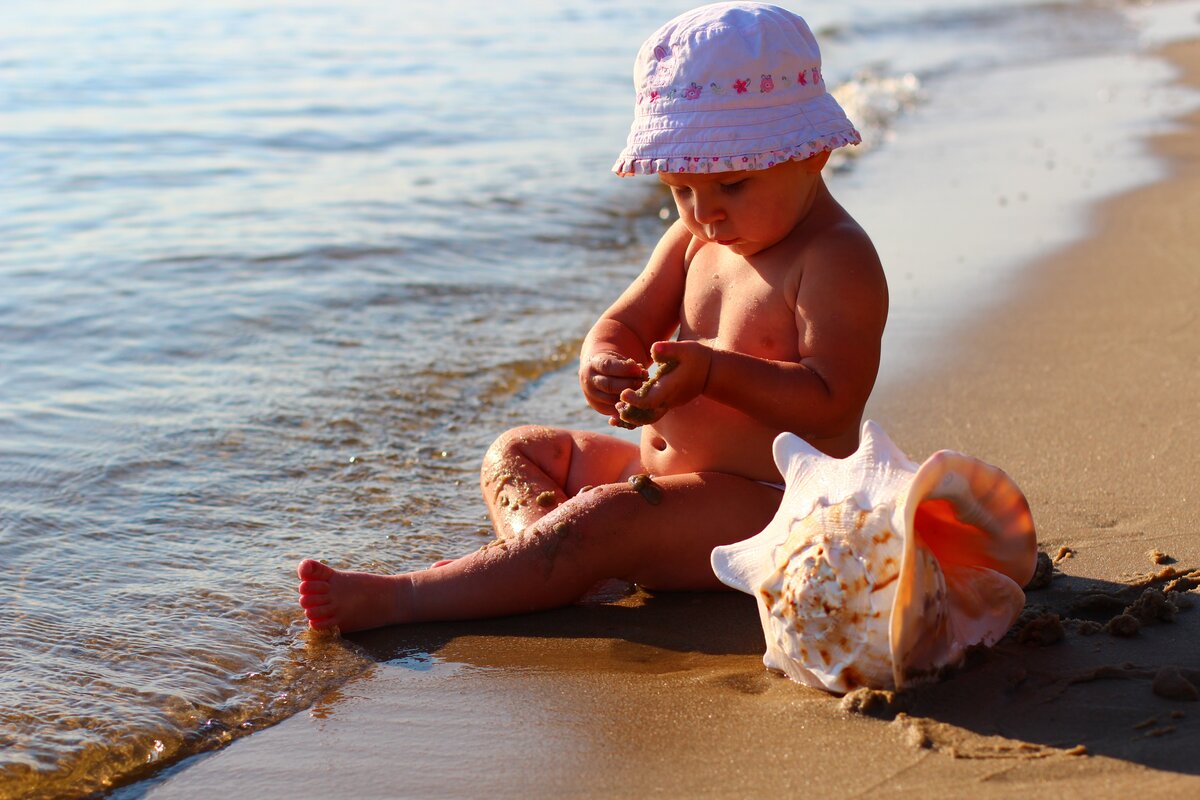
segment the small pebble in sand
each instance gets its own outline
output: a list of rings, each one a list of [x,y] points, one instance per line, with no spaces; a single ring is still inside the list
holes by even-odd
[[[1066,559],[1074,556],[1076,552],[1071,548],[1067,546],[1061,546],[1052,560],[1055,565]]]
[[[1104,630],[1104,626],[1097,622],[1089,620],[1078,620],[1076,623],[1076,628],[1079,634],[1085,636],[1091,636]]]
[[[1104,629],[1111,635],[1119,637],[1131,637],[1137,635],[1140,629],[1141,625],[1137,618],[1128,614],[1120,614],[1109,620]]]
[[[1017,636],[1017,642],[1024,644],[1030,644],[1044,646],[1058,642],[1064,638],[1065,632],[1059,615],[1055,613],[1046,613],[1030,620],[1021,629]]]
[[[1046,552],[1038,551],[1034,575],[1024,589],[1028,591],[1042,589],[1048,587],[1051,582],[1053,574],[1053,563]]]
[[[536,496],[536,502],[538,506],[546,508],[554,506],[557,501],[555,493],[552,491],[545,491]]]
[[[1169,555],[1164,553],[1157,549],[1152,549],[1147,554],[1153,563],[1160,565],[1176,563],[1176,559]]]
[[[1180,672],[1179,668],[1172,666],[1167,666],[1160,669],[1153,679],[1152,689],[1155,694],[1166,699],[1194,702],[1200,700],[1200,690]]]

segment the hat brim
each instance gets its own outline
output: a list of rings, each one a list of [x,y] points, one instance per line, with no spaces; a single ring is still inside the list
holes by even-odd
[[[767,108],[726,109],[719,111],[658,110],[653,113],[640,113],[635,117],[625,148],[612,168],[620,176],[666,172],[716,172],[765,169],[784,161],[802,159],[843,146],[861,143],[861,138],[835,99],[826,93],[803,101]]]

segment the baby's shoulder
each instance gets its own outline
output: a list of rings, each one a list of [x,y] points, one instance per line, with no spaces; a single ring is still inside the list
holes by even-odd
[[[834,272],[845,278],[882,279],[883,271],[878,253],[868,234],[850,215],[839,208],[840,213],[823,215],[823,219],[815,220],[798,243],[794,268],[801,273],[815,273]]]
[[[790,268],[788,287],[789,296],[794,297],[796,307],[805,309],[805,315],[812,316],[834,311],[847,320],[853,318],[856,327],[882,330],[889,303],[887,282],[879,256],[870,238],[852,217],[843,212],[822,225],[811,227],[803,238]]]

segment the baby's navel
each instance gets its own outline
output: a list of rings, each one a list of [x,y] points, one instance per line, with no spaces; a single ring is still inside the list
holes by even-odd
[[[652,436],[650,439],[651,446],[657,451],[661,452],[666,450],[667,446],[665,439],[659,436]]]

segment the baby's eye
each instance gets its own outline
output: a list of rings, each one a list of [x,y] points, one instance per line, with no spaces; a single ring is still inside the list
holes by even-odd
[[[744,187],[746,180],[745,178],[727,183],[720,184],[722,191],[730,194],[735,193]]]
[[[675,197],[686,197],[691,195],[691,188],[684,186],[672,186],[671,191]]]

